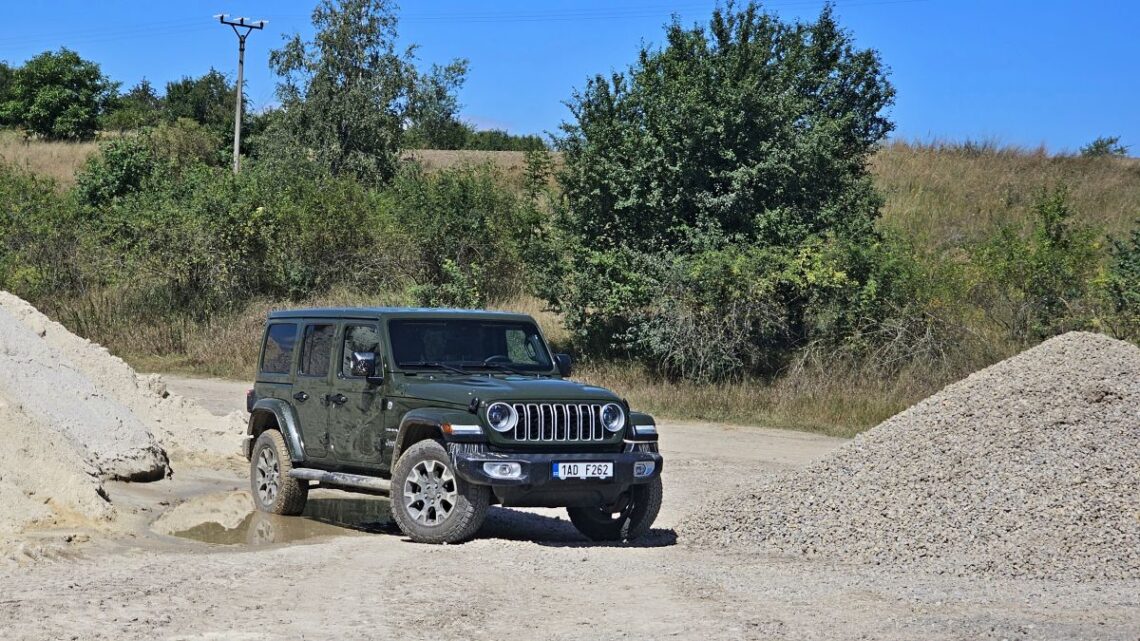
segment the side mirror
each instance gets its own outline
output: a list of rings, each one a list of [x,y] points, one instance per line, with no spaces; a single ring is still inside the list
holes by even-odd
[[[569,354],[555,354],[555,360],[559,374],[563,377],[570,377],[572,370],[572,360]]]
[[[352,352],[350,373],[356,377],[364,377],[370,384],[379,384],[383,382],[383,373],[377,374],[377,355],[373,352]]]

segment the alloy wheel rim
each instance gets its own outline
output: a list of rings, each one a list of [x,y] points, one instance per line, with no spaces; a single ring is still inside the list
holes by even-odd
[[[417,462],[404,482],[403,493],[406,510],[415,522],[427,526],[437,526],[445,522],[454,510],[458,499],[457,483],[453,473],[447,465],[434,459]]]
[[[258,458],[257,469],[257,490],[259,499],[263,505],[272,505],[278,495],[280,480],[280,467],[276,452],[271,448],[262,448]]]

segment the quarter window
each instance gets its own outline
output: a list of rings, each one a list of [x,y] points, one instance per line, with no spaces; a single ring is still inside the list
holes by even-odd
[[[261,372],[275,374],[289,374],[296,340],[297,325],[293,323],[277,323],[269,326],[266,336],[261,366]]]
[[[328,375],[335,330],[335,325],[310,325],[305,327],[301,356],[301,362],[299,373],[306,376],[321,377]]]

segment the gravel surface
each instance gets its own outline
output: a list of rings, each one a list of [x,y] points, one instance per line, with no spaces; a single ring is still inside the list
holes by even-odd
[[[680,525],[680,540],[698,545],[741,545],[766,551],[888,566],[920,566],[941,573],[1092,581],[1140,578],[1140,348],[1093,333],[1068,333],[967,377],[867,432],[806,469],[781,476],[730,498],[717,500]]]

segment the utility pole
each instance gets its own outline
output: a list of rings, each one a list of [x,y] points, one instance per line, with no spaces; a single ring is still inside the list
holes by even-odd
[[[244,55],[246,39],[253,29],[261,30],[269,22],[265,20],[254,21],[243,17],[233,20],[229,19],[228,14],[218,14],[214,16],[221,24],[231,26],[239,41],[239,55],[236,88],[236,97],[233,154],[233,172],[237,174],[240,167],[240,145],[243,99],[243,77]]]

